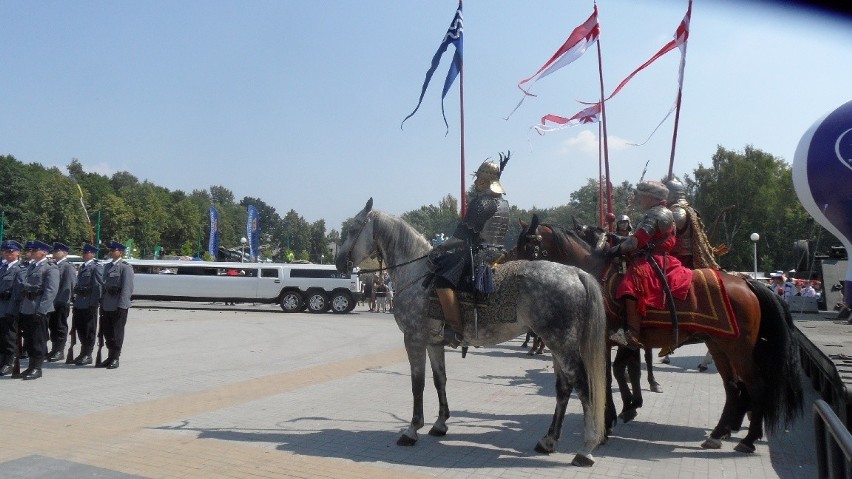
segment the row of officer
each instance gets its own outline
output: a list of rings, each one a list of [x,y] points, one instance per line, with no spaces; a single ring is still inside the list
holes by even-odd
[[[21,245],[14,241],[6,241],[0,246],[4,261],[0,265],[0,376],[11,374],[16,354],[16,338],[19,324],[29,359],[28,368],[20,375],[24,380],[41,378],[43,361],[57,361],[65,357],[63,351],[68,332],[67,320],[71,303],[74,311],[72,329],[76,331],[82,346],[81,354],[74,360],[74,364],[81,365],[91,364],[96,335],[96,321],[99,305],[101,309],[101,329],[109,351],[108,359],[98,366],[113,369],[118,367],[133,284],[133,268],[122,259],[126,247],[117,241],[109,244],[110,261],[105,267],[95,260],[97,248],[86,243],[83,247],[84,263],[77,272],[67,261],[68,246],[56,242],[52,248],[40,241],[27,242],[24,249],[29,262],[24,265],[20,260]],[[53,250],[54,260],[48,260],[47,253]],[[46,350],[48,338],[52,345],[51,351]]]

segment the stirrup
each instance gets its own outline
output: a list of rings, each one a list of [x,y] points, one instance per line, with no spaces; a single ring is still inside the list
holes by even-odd
[[[450,328],[445,327],[443,330],[443,339],[445,344],[455,349],[463,342],[463,337],[454,331]]]
[[[608,339],[613,342],[619,346],[625,347],[629,346],[629,342],[626,334],[624,328],[620,328],[610,335]]]

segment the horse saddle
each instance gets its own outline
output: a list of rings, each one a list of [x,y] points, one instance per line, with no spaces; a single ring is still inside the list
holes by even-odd
[[[464,336],[473,338],[476,334],[476,328],[495,323],[512,323],[518,321],[516,304],[519,293],[517,282],[505,279],[510,275],[516,274],[520,265],[519,261],[496,265],[493,269],[492,276],[495,291],[487,294],[476,291],[456,291],[462,312],[462,319],[464,326]],[[428,297],[429,301],[426,310],[427,319],[443,323],[443,312],[437,297],[434,284],[429,285]]]
[[[703,332],[722,337],[734,338],[739,336],[739,330],[732,307],[718,270],[706,268],[692,270],[692,280],[688,295],[684,300],[674,300],[678,321],[678,325],[681,330],[690,330],[696,332]],[[618,274],[609,276],[606,282],[606,304],[607,314],[618,317],[623,315],[622,306],[615,298],[615,292],[622,276]],[[641,327],[672,328],[671,314],[669,310],[648,309],[646,315],[642,318]]]

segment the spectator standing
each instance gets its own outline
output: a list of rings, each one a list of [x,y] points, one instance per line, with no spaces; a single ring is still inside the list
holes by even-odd
[[[373,274],[367,274],[363,281],[362,285],[364,289],[364,297],[368,304],[369,311],[374,311],[374,278]]]
[[[377,304],[376,311],[387,312],[387,293],[388,289],[383,280],[379,278],[377,284],[375,288],[376,302]]]

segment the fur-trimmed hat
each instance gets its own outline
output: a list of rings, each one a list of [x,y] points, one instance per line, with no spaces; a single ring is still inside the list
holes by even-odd
[[[637,194],[643,194],[661,201],[667,199],[669,194],[669,190],[662,182],[653,180],[647,180],[639,183],[636,188]]]

